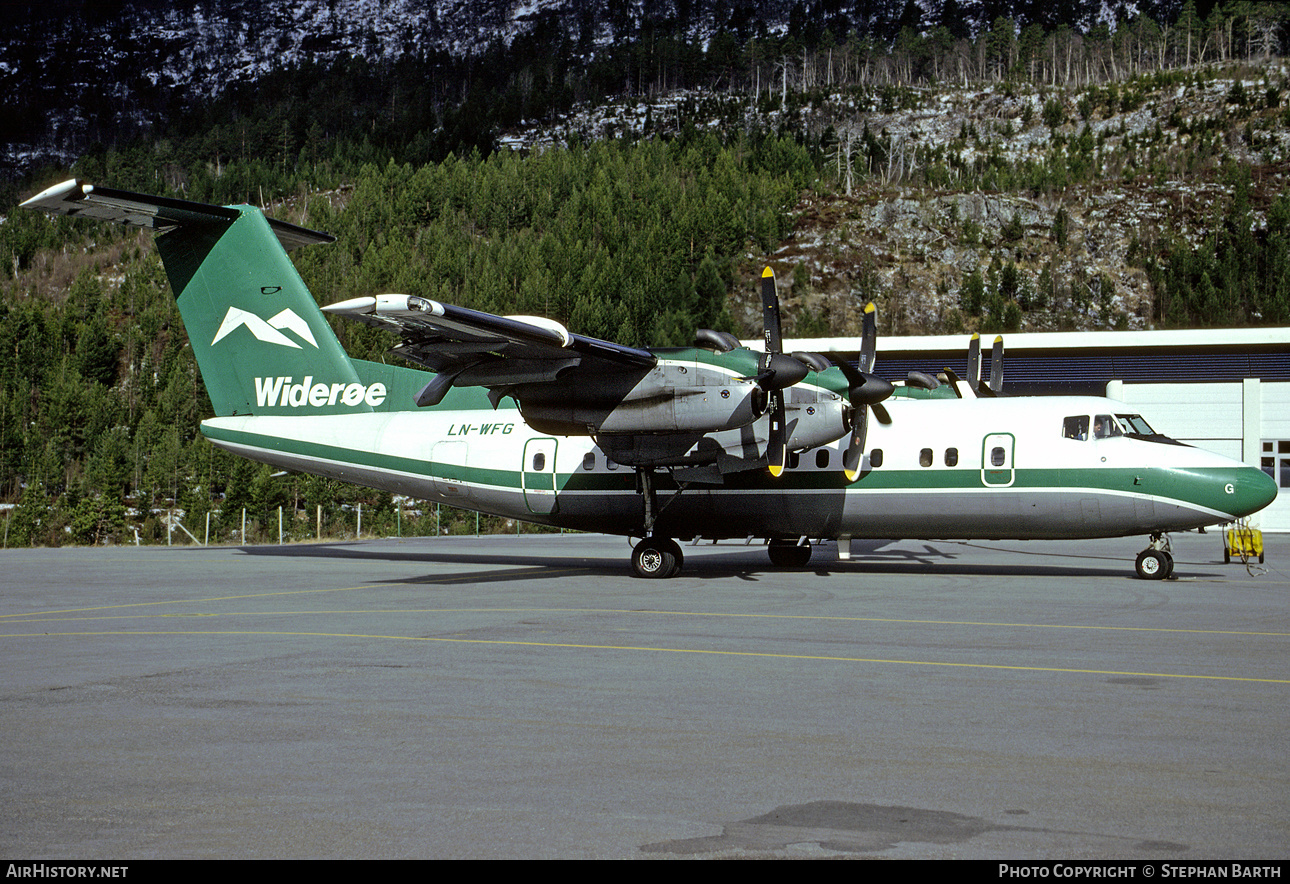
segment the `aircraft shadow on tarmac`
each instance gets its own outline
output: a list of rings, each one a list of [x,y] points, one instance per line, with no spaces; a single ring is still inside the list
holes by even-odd
[[[1068,555],[1022,552],[1009,553],[1012,558],[1026,557],[1021,561],[966,561],[956,545],[886,548],[888,541],[853,541],[850,560],[838,560],[832,543],[817,548],[813,562],[799,569],[772,567],[762,546],[684,546],[685,564],[679,579],[738,579],[758,582],[793,573],[810,573],[823,578],[854,578],[869,575],[1112,578],[1134,579],[1132,565],[1115,556],[1093,559]],[[550,572],[552,577],[581,576],[623,577],[631,574],[625,555],[591,555],[561,554],[558,542],[540,551],[531,549],[512,552],[447,545],[431,552],[422,544],[413,549],[393,548],[387,544],[360,542],[240,547],[245,555],[274,558],[320,558],[342,560],[482,566],[493,570],[477,574],[459,572],[382,579],[373,573],[373,582],[435,584],[439,583],[486,582],[542,579],[542,571]],[[1194,566],[1189,564],[1177,576],[1211,576],[1194,572]]]

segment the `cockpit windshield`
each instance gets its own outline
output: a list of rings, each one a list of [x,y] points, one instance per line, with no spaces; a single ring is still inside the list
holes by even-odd
[[[1121,414],[1117,416],[1119,420],[1124,426],[1127,432],[1147,436],[1156,435],[1156,431],[1138,414]]]
[[[1091,417],[1087,415],[1076,415],[1066,417],[1063,422],[1063,438],[1082,441],[1090,439],[1101,439],[1125,435],[1125,430],[1115,416],[1107,414],[1099,414]]]
[[[1094,415],[1094,428],[1093,437],[1099,439],[1124,435],[1123,431],[1114,417],[1107,414]]]

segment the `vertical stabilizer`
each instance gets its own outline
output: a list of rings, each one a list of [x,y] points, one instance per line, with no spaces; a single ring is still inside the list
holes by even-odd
[[[158,236],[158,249],[175,292],[188,334],[217,414],[325,414],[372,410],[372,398],[384,398],[381,389],[374,393],[362,385],[353,366],[262,213],[251,207],[239,207],[239,216],[228,225],[186,225]]]
[[[383,402],[388,393],[382,383],[364,384],[284,250],[305,244],[333,242],[330,236],[267,218],[259,209],[250,206],[222,207],[130,193],[69,181],[49,189],[22,204],[26,207],[156,229],[158,247],[215,412],[220,416],[255,414],[332,414],[370,411]]]

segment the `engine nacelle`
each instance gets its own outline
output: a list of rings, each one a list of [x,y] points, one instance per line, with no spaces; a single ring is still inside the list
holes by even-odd
[[[721,473],[733,473],[765,467],[770,420],[764,416],[744,426],[702,435],[695,433],[597,433],[597,442],[611,459],[626,466],[651,468],[717,466]],[[826,393],[813,397],[805,391],[796,391],[805,401],[786,404],[786,423],[789,433],[789,451],[798,452],[833,443],[849,432],[847,424],[849,406],[838,396]]]
[[[661,385],[641,396],[634,395],[625,400],[606,417],[599,427],[599,432],[611,434],[636,433],[709,433],[737,429],[753,423],[765,412],[767,395],[753,383],[739,382],[725,385],[672,387]]]
[[[664,360],[649,370],[630,378],[621,374],[606,376],[600,383],[583,382],[563,388],[560,383],[526,384],[515,388],[513,393],[527,422],[539,431],[563,435],[631,434],[703,434],[747,427],[765,412],[768,395],[754,381],[737,376],[733,370],[721,370],[700,362]]]

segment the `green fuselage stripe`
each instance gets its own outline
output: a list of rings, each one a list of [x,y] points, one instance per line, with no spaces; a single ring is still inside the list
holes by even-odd
[[[763,469],[727,475],[720,489],[738,491],[804,492],[845,490],[854,494],[882,492],[1022,492],[1107,493],[1154,498],[1225,513],[1236,510],[1234,494],[1225,490],[1240,478],[1243,468],[1171,469],[1149,468],[1014,468],[1010,485],[986,484],[979,468],[962,466],[913,469],[870,469],[849,486],[841,470],[789,469],[776,479]],[[206,426],[202,430],[213,441],[259,449],[271,460],[272,452],[428,478],[446,479],[473,485],[519,490],[523,487],[518,448],[514,469],[457,465],[223,428]],[[630,467],[613,470],[577,471],[556,476],[557,493],[635,493],[636,479]],[[658,473],[655,486],[663,491],[677,487],[668,474]]]

